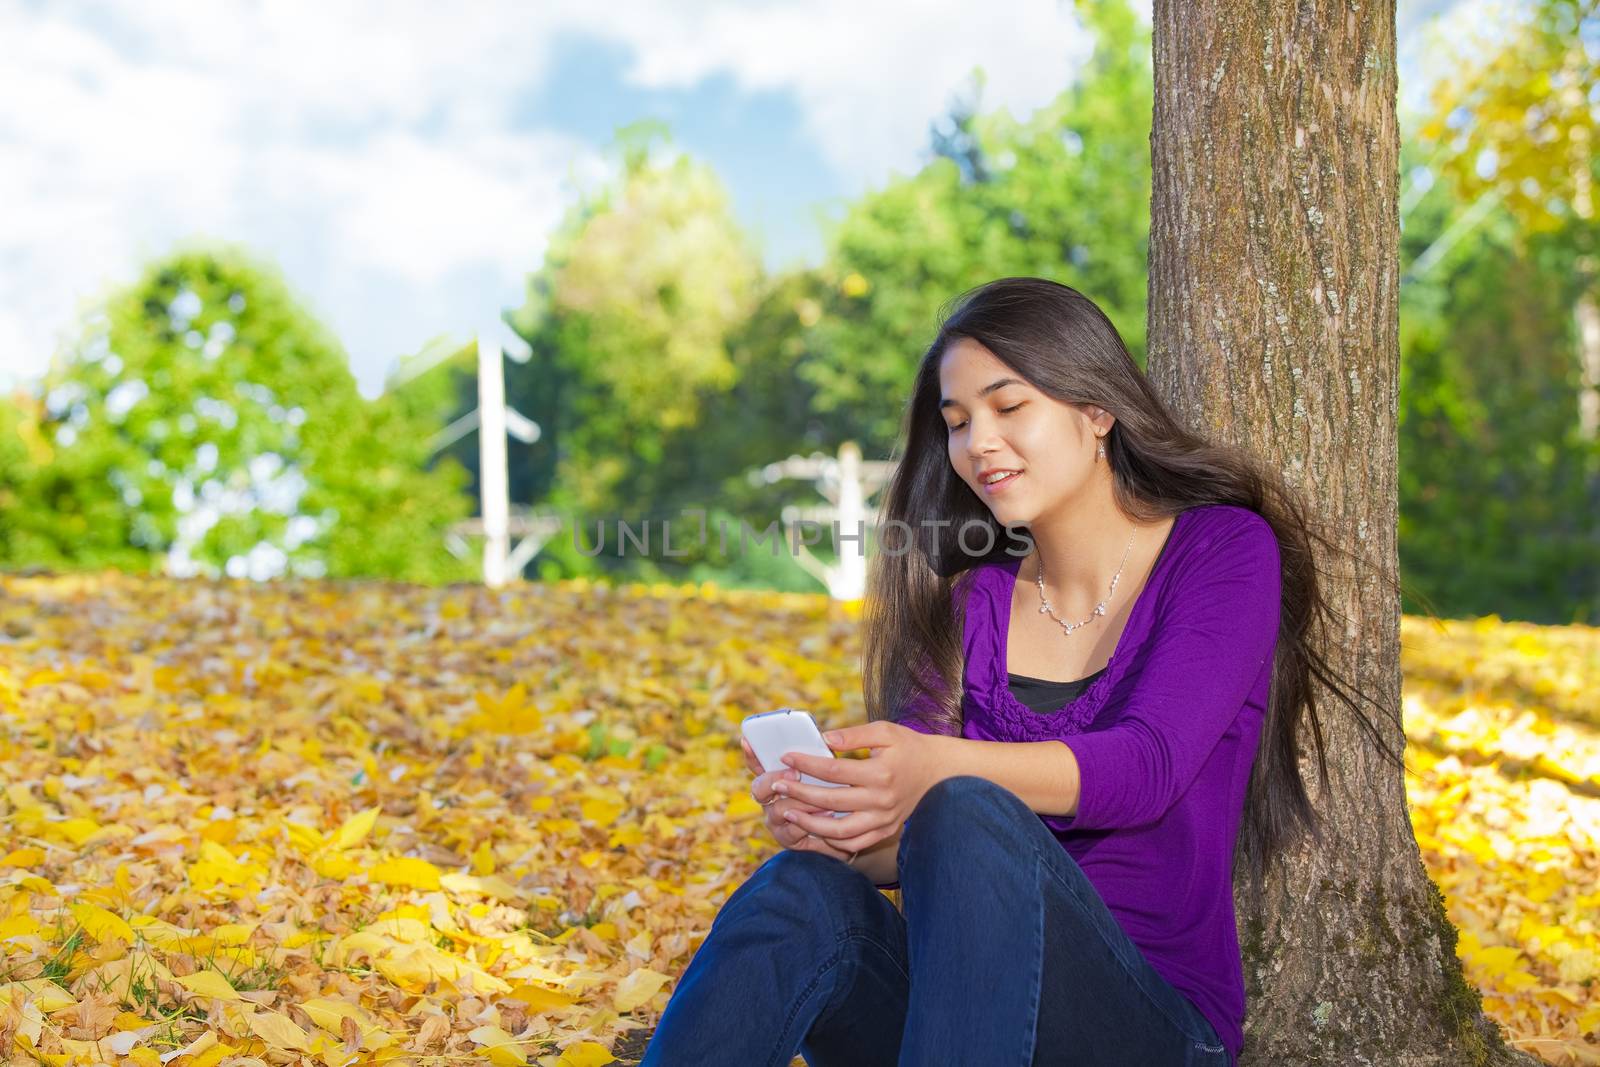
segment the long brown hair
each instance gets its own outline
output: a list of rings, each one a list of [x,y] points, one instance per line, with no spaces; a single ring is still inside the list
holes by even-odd
[[[902,455],[886,491],[879,524],[886,550],[874,554],[863,615],[863,679],[868,718],[898,720],[913,702],[932,709],[918,714],[936,728],[959,735],[962,722],[962,618],[966,581],[980,564],[1000,557],[1017,541],[950,467],[938,365],[949,342],[970,337],[1040,391],[1062,402],[1100,406],[1116,418],[1104,440],[1117,503],[1135,522],[1146,523],[1206,504],[1236,505],[1258,513],[1271,525],[1278,542],[1282,570],[1280,622],[1270,692],[1235,855],[1243,857],[1255,891],[1275,859],[1304,833],[1321,842],[1321,827],[1299,771],[1297,740],[1302,720],[1309,724],[1322,783],[1328,777],[1313,682],[1322,684],[1350,711],[1383,753],[1403,767],[1403,762],[1359,708],[1357,697],[1317,647],[1317,636],[1337,615],[1322,594],[1312,543],[1334,555],[1355,556],[1315,531],[1304,502],[1277,474],[1243,448],[1211,442],[1179,425],[1133,360],[1114,326],[1094,302],[1070,287],[1039,278],[1002,278],[963,294],[921,359],[904,416]],[[983,556],[965,550],[977,542],[994,547]]]

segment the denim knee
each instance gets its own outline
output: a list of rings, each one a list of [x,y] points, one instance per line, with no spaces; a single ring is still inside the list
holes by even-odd
[[[932,863],[942,868],[960,871],[980,856],[998,849],[1002,854],[1015,854],[1018,836],[1025,833],[1029,820],[1037,818],[1014,793],[987,779],[972,775],[958,775],[941,780],[926,792],[914,809],[903,832],[897,860],[903,886],[911,866]]]
[[[734,912],[756,911],[778,919],[791,932],[814,934],[825,931],[827,942],[843,936],[846,929],[864,923],[870,897],[880,895],[867,878],[838,859],[815,852],[785,849],[768,858],[727,900],[712,925]]]
[[[967,829],[971,828],[973,811],[987,807],[1003,811],[1021,805],[1021,800],[996,782],[974,775],[958,775],[942,779],[927,791],[913,810],[907,834],[920,827],[919,835],[941,836],[943,831],[941,824],[956,823]]]
[[[802,886],[814,895],[833,890],[853,880],[860,881],[860,875],[840,860],[818,852],[786,848],[767,859],[759,869],[769,871],[772,878],[793,886]]]

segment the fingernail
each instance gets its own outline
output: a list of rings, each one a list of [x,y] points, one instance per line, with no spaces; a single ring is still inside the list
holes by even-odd
[[[795,821],[797,818],[797,812],[790,810],[784,813],[785,818],[791,821]]]
[[[788,788],[786,782],[780,781],[774,784],[773,789],[776,792],[782,794],[787,793]]]

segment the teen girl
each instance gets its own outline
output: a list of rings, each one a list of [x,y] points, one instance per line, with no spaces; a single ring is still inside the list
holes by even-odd
[[[1303,504],[1251,455],[1206,440],[1175,422],[1098,306],[1073,289],[1043,279],[1005,278],[970,292],[946,320],[920,363],[908,407],[905,444],[878,528],[912,533],[875,555],[865,614],[864,683],[870,722],[827,735],[834,750],[871,748],[865,761],[790,755],[791,770],[764,773],[745,747],[770,830],[783,847],[730,895],[675,990],[642,1065],[784,1067],[797,1052],[812,1066],[1234,1065],[1243,1041],[1245,994],[1233,899],[1236,849],[1256,887],[1271,861],[1301,834],[1319,832],[1296,762],[1297,727],[1309,716],[1321,767],[1321,733],[1309,695],[1313,675],[1349,700],[1305,637],[1324,611]],[[802,770],[845,788],[800,784]],[[899,887],[904,914],[878,889]]]

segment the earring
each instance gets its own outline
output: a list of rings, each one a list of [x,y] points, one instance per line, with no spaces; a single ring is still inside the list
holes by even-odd
[[[1097,445],[1097,457],[1103,459],[1106,455],[1105,447],[1103,441]]]

